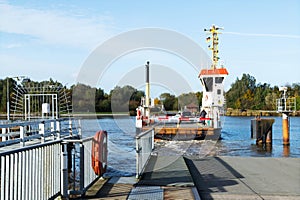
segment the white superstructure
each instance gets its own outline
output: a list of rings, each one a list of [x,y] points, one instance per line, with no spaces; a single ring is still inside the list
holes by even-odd
[[[202,108],[207,114],[206,118],[208,118],[211,120],[207,120],[207,125],[216,128],[221,128],[221,122],[220,115],[223,114],[224,109],[225,105],[224,88],[224,81],[228,74],[227,68],[222,67],[218,68],[218,59],[219,61],[218,52],[219,54],[218,47],[218,34],[219,34],[218,30],[223,28],[216,27],[214,24],[209,30],[203,29],[208,32],[212,35],[205,40],[209,41],[213,41],[209,48],[212,52],[212,64],[210,69],[202,69],[199,75],[203,88]]]

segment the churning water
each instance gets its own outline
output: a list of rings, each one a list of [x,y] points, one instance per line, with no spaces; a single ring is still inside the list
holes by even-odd
[[[266,149],[255,145],[255,140],[251,139],[250,125],[252,117],[224,117],[224,123],[221,135],[222,139],[218,141],[202,140],[180,141],[160,141],[156,143],[154,153],[157,153],[167,155],[176,155],[197,156],[201,157],[210,156],[240,156],[245,157],[249,156],[282,157],[300,157],[300,117],[290,117],[290,146],[286,148],[283,147],[282,142],[282,121],[281,117],[272,117],[276,120],[273,126],[273,144],[271,149]],[[106,130],[108,133],[108,174],[111,176],[133,176],[135,173],[136,164],[135,149],[135,117],[119,117],[117,118],[88,119],[82,120],[82,127],[83,137],[93,136],[97,130]]]

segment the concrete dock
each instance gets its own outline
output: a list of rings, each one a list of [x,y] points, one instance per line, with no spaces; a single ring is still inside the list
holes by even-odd
[[[228,199],[228,200],[241,199],[300,199],[300,158],[294,158],[236,157],[193,157],[153,155],[150,160],[143,176],[138,180],[133,177],[113,177],[107,180],[99,180],[87,191],[86,196],[80,199],[179,199]]]

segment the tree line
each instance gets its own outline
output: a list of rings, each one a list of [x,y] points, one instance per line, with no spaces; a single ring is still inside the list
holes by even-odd
[[[65,88],[73,104],[73,112],[129,112],[134,115],[135,113],[135,109],[140,105],[141,99],[145,95],[144,91],[138,90],[131,86],[127,85],[122,87],[117,86],[108,93],[106,93],[103,89],[93,87],[80,83],[73,85],[69,88],[56,81],[51,80],[47,81],[37,82],[32,81],[19,83],[24,86],[30,84],[54,84]],[[243,74],[241,79],[237,78],[235,82],[231,84],[230,88],[226,93],[226,102],[227,108],[240,109],[263,110],[276,110],[276,99],[281,97],[282,93],[277,86],[270,86],[270,84],[264,83],[256,83],[256,79],[252,76],[248,74]],[[185,106],[190,105],[200,108],[203,94],[202,92],[190,92],[176,96],[173,94],[167,93],[163,93],[158,97],[155,98],[153,103],[156,105],[164,105],[165,110],[173,110],[175,111],[183,109]],[[0,79],[0,112],[4,113],[6,112],[7,90],[7,80],[9,83],[9,94],[11,98],[14,91],[14,89],[18,83],[13,79]],[[297,98],[297,110],[300,110],[300,83],[294,83],[291,85],[285,85],[288,89],[288,96]]]
[[[276,110],[276,99],[281,98],[282,96],[282,91],[279,91],[279,87],[275,86],[271,87],[270,84],[264,83],[256,83],[256,79],[252,76],[248,74],[243,74],[241,79],[237,78],[235,82],[231,85],[230,89],[226,93],[227,108],[239,109],[264,110]],[[295,109],[300,110],[300,83],[293,83],[292,85],[286,84],[285,86],[288,88],[287,93],[289,97],[295,97],[297,104]]]

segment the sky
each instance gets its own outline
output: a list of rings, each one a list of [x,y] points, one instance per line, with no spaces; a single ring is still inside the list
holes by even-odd
[[[257,0],[249,1],[227,0],[204,1],[200,0],[190,1],[169,0],[163,1],[154,0],[150,1],[115,1],[88,1],[74,0],[70,1],[52,0],[35,1],[31,0],[0,0],[0,80],[7,77],[26,76],[33,80],[38,81],[53,79],[58,81],[69,87],[80,81],[81,72],[90,57],[98,48],[120,36],[132,31],[153,28],[170,31],[183,35],[179,41],[173,40],[175,47],[179,49],[184,36],[199,45],[207,55],[211,56],[205,41],[207,36],[203,29],[208,28],[213,24],[224,28],[223,32],[219,37],[219,47],[221,63],[226,67],[229,73],[225,83],[225,90],[229,89],[231,84],[244,73],[254,76],[257,82],[280,86],[295,83],[300,83],[300,68],[299,64],[300,48],[300,0]],[[93,86],[104,89],[107,93],[117,85],[127,84],[125,80],[129,80],[144,76],[138,68],[143,67],[148,59],[153,64],[154,76],[162,70],[161,77],[169,80],[176,79],[185,81],[190,86],[184,91],[202,91],[198,75],[201,68],[206,66],[193,66],[181,56],[171,51],[166,51],[158,47],[153,49],[141,48],[119,55],[110,63],[99,76],[97,72],[96,82]],[[158,95],[164,91],[174,92],[173,88],[157,80],[152,87],[153,91],[152,96]],[[139,82],[135,87],[142,90],[144,85]],[[169,84],[181,85],[180,81],[176,83],[170,81]],[[161,66],[173,72],[164,71]],[[93,76],[93,70],[89,71]],[[105,59],[102,54],[101,59]]]

